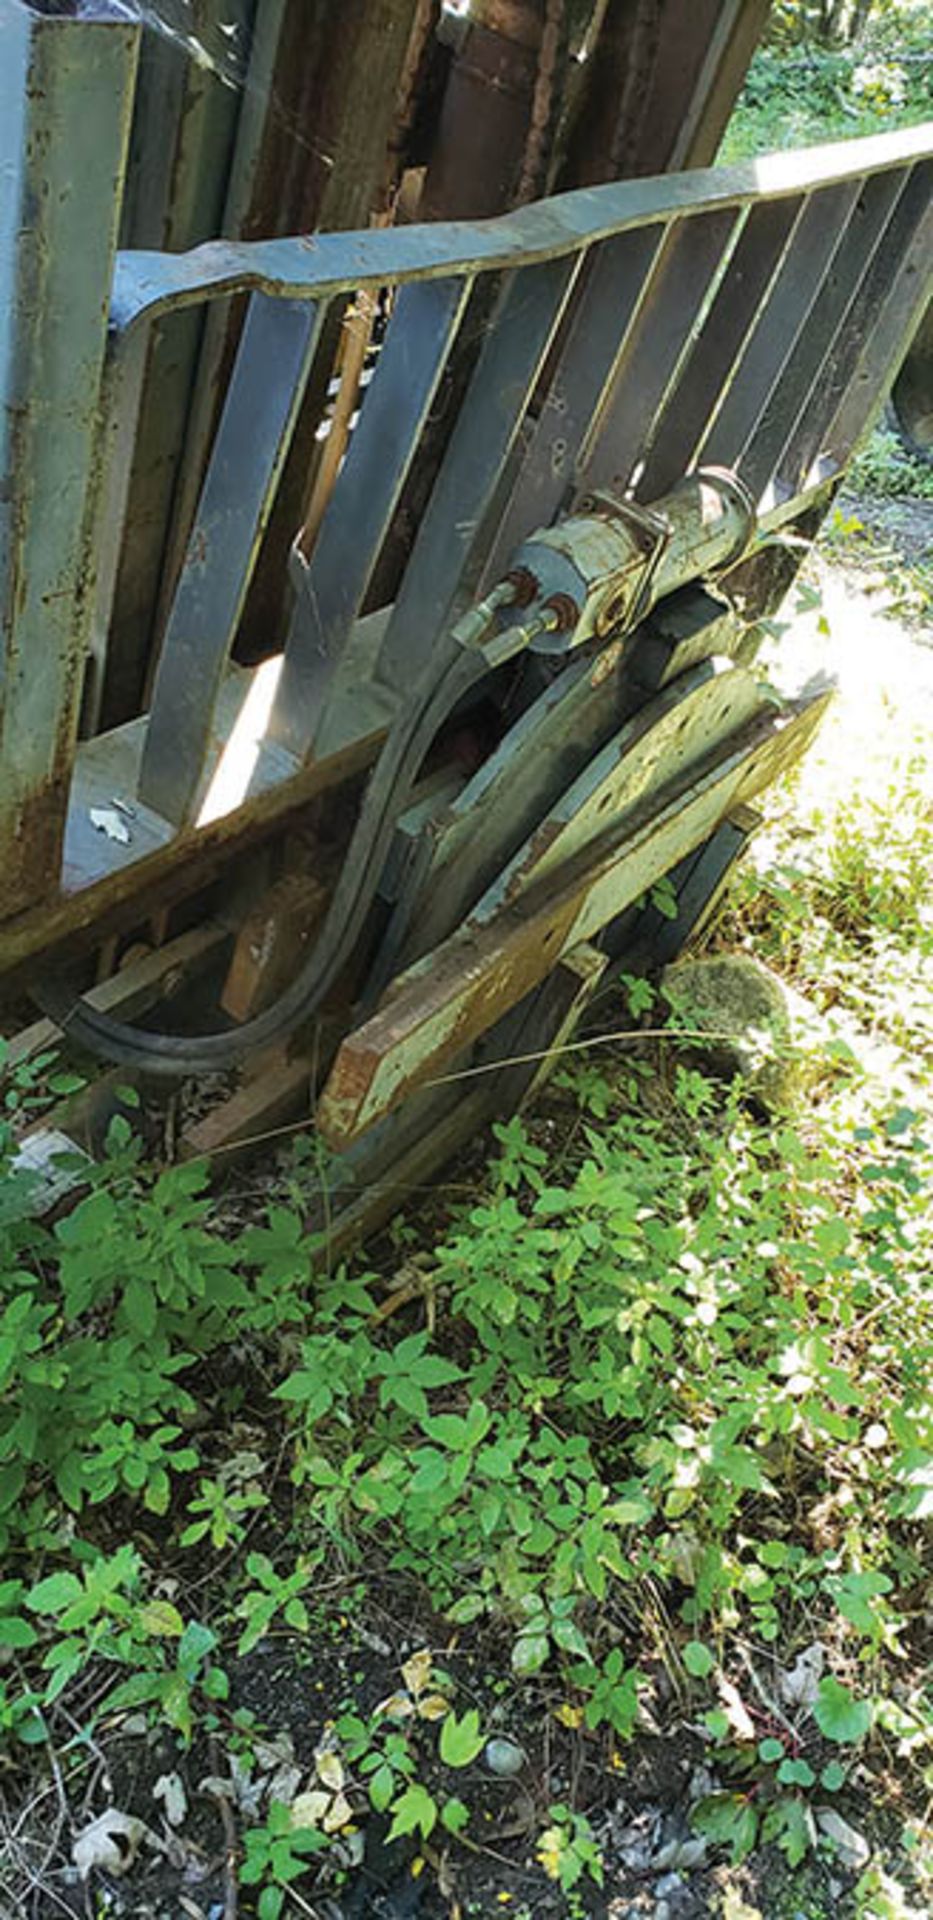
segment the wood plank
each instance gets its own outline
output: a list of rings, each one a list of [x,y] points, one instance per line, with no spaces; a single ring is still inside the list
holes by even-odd
[[[296,975],[306,955],[307,945],[323,918],[331,890],[311,874],[303,871],[285,874],[268,889],[247,916],[237,934],[234,951],[220,1000],[222,1009],[240,1023],[257,1015],[273,1002]]]
[[[318,1120],[322,1135],[337,1148],[346,1145],[406,1096],[410,1089],[441,1073],[450,1059],[547,975],[563,953],[590,938],[712,832],[722,817],[763,789],[803,752],[816,730],[832,694],[830,688],[802,696],[781,715],[757,719],[724,758],[636,827],[630,823],[620,839],[612,833],[515,905],[505,905],[493,923],[478,929],[469,923],[393,985],[377,1014],[343,1042],[319,1107]]]
[[[277,1050],[268,1055],[256,1073],[231,1095],[218,1103],[201,1119],[185,1130],[178,1147],[179,1157],[184,1159],[214,1156],[240,1143],[252,1142],[306,1112],[310,1115],[314,1069],[308,1057],[290,1060],[285,1052]]]
[[[97,1011],[117,1013],[128,1020],[161,1000],[174,997],[182,983],[201,971],[230,939],[230,929],[215,921],[210,921],[179,936],[121,969],[88,991],[87,1000]],[[36,1053],[60,1045],[63,1038],[61,1030],[53,1021],[42,1018],[17,1031],[8,1041],[4,1065],[9,1070]]]
[[[554,799],[523,846],[518,849],[470,916],[475,927],[490,922],[504,902],[512,900],[596,841],[609,824],[618,833],[626,819],[632,820],[650,797],[652,804],[718,755],[762,712],[775,709],[775,699],[751,671],[722,660],[706,660],[690,668],[647,702],[611,736],[572,783]]]

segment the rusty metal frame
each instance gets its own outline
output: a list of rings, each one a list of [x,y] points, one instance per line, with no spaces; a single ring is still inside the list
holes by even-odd
[[[794,392],[808,395],[807,469],[790,473],[784,441],[755,472],[762,527],[768,534],[828,497],[895,369],[929,295],[933,218],[926,192],[933,163],[932,127],[721,169],[581,190],[488,222],[240,243],[217,241],[183,254],[125,251],[115,258],[104,388],[111,411],[96,433],[91,413],[70,481],[84,502],[83,534],[100,557],[95,617],[99,651],[105,642],[132,439],[133,374],[150,328],[166,315],[248,292],[258,313],[322,312],[350,291],[497,276],[502,294],[385,636],[384,616],[359,624],[366,568],[329,629],[327,674],[313,686],[317,711],[290,712],[284,734],[297,752],[268,741],[226,831],[233,838],[364,762],[444,625],[475,586],[495,548],[504,499],[515,541],[569,506],[591,479],[626,477],[647,504],[640,478],[663,445],[666,472],[675,463],[676,419],[690,414],[692,451],[713,433],[742,386],[744,360],[770,326],[779,378],[791,335],[800,345]],[[151,715],[79,749],[61,895],[55,891],[55,858],[66,805],[62,783],[43,877],[29,876],[0,905],[0,966],[35,949],[47,927],[94,920],[92,898],[68,914],[63,894],[127,902],[174,865],[195,867],[203,792],[250,683],[229,661],[238,619],[308,369],[313,326],[283,383],[281,416],[265,477],[246,484],[255,435],[245,428],[269,388],[270,358],[262,329],[247,328],[229,386],[217,457],[241,463],[242,496],[207,553],[197,526],[177,589]],[[840,240],[841,207],[854,216],[867,192],[880,212],[863,257],[849,245],[845,299],[822,302],[826,325],[807,324]],[[139,811],[130,846],[88,846],[87,796],[114,784]],[[35,543],[35,593],[49,593],[50,555],[42,536],[43,488],[24,487],[22,472],[11,482],[22,524]],[[330,509],[352,526],[377,472],[378,444],[364,457],[345,462]],[[733,320],[730,357],[710,361],[710,318],[751,275],[755,291]],[[74,569],[62,591],[71,673],[85,640],[88,596]],[[589,291],[627,262],[635,270],[632,297],[613,328]],[[0,778],[26,792],[34,773],[32,747],[6,727]],[[632,404],[632,368],[644,367],[651,338],[667,341],[651,409]],[[384,353],[367,404],[393,418],[391,382],[405,379],[405,350]],[[793,294],[798,247],[818,243],[822,263],[804,308]],[[743,447],[755,448],[761,408],[740,409],[742,433],[718,455],[741,469]],[[435,328],[426,396],[438,390],[455,328]],[[438,554],[448,563],[442,591],[423,599],[416,582],[433,578]],[[891,277],[869,312],[865,292],[882,258]],[[588,374],[570,420],[564,396],[582,365]],[[406,301],[399,298],[389,329],[405,327]],[[74,718],[69,706],[62,736],[73,753]],[[131,32],[120,42],[128,76],[133,58]],[[4,858],[17,835],[0,820]],[[305,743],[313,738],[318,758],[304,766]],[[306,589],[313,596],[316,555],[311,553]],[[31,31],[64,25],[28,17]],[[97,524],[87,526],[86,503],[97,503]],[[681,271],[702,254],[703,273]],[[787,221],[763,217],[783,205]]]

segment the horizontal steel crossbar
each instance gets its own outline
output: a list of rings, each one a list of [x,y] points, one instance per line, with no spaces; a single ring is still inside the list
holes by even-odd
[[[134,249],[118,256],[111,307],[112,325],[120,332],[155,314],[225,294],[255,290],[290,299],[323,299],[364,286],[524,267],[570,253],[621,232],[657,221],[779,198],[911,163],[933,151],[933,130],[927,125],[901,132],[767,156],[743,164],[572,191],[496,219],[352,233],[325,233],[268,241],[210,243],[177,255]]]

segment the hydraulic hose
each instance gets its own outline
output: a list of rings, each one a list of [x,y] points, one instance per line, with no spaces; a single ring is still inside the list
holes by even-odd
[[[287,1038],[308,1021],[325,998],[351,954],[365,922],[377,888],[402,798],[406,796],[436,733],[460,701],[488,674],[493,663],[481,647],[458,645],[438,678],[436,662],[432,661],[423,688],[392,725],[368,785],[340,877],[319,938],[309,958],[284,993],[266,1011],[230,1032],[180,1036],[152,1032],[117,1020],[89,1005],[75,988],[60,976],[41,981],[30,993],[39,1008],[76,1042],[98,1057],[166,1079],[228,1070],[256,1051]]]

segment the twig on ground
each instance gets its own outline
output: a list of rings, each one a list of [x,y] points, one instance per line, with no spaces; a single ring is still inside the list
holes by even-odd
[[[791,1738],[795,1746],[799,1746],[800,1734],[778,1705],[769,1695],[759,1677],[747,1649],[740,1644],[738,1650],[742,1663],[761,1702],[776,1721],[781,1725]]]
[[[237,1873],[238,1851],[236,1829],[229,1797],[224,1793],[205,1786],[205,1791],[213,1801],[218,1811],[224,1835],[225,1846],[224,1867],[224,1920],[237,1920],[238,1910],[238,1888]],[[217,1740],[212,1739],[210,1743],[211,1762],[214,1774],[220,1777],[222,1762]]]

